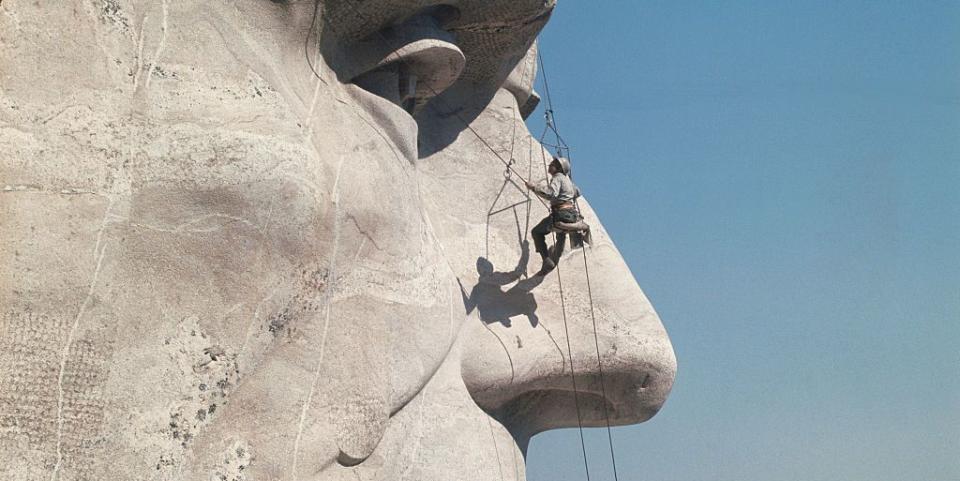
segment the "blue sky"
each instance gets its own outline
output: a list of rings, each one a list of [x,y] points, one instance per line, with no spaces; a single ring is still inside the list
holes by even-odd
[[[956,481],[960,473],[960,2],[913,1],[695,2],[625,0],[596,2],[562,0],[540,40],[560,130],[572,148],[575,176],[666,325],[678,356],[679,371],[671,398],[653,421],[613,430],[620,480],[735,481]],[[577,430],[561,430],[535,436],[529,452],[528,477],[531,481],[585,480]],[[593,481],[612,479],[605,430],[588,430],[586,442]],[[541,132],[541,111],[528,120],[532,132]]]

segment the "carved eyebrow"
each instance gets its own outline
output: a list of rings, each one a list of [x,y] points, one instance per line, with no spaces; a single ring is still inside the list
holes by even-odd
[[[510,2],[468,1],[457,2],[456,6],[448,5],[424,5],[426,1],[416,0],[381,2],[350,0],[333,0],[326,2],[323,14],[324,23],[337,37],[346,42],[375,41],[376,34],[418,15],[429,15],[439,19],[443,29],[456,35],[456,45],[465,53],[466,61],[461,78],[482,85],[503,80],[508,72],[504,72],[505,62],[520,58],[550,17],[556,2],[540,0],[517,0]]]
[[[448,29],[454,32],[465,32],[492,33],[499,34],[517,30],[521,30],[542,21],[546,21],[552,12],[548,10],[539,12],[529,16],[521,17],[517,20],[511,21],[499,21],[487,20],[453,26]]]

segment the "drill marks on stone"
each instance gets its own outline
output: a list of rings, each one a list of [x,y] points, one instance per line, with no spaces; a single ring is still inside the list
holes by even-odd
[[[84,339],[74,341],[70,363],[66,367],[62,384],[65,395],[60,416],[62,427],[58,425],[58,436],[61,453],[61,474],[67,465],[73,479],[89,479],[93,477],[91,461],[97,457],[93,454],[103,441],[96,436],[103,420],[105,404],[103,397],[102,386],[106,379],[106,367],[109,355],[109,349]]]
[[[29,308],[21,307],[0,317],[0,360],[5,368],[0,373],[0,456],[5,461],[29,459],[25,465],[39,468],[30,473],[29,479],[41,479],[50,475],[49,467],[54,464],[54,439],[59,429],[62,446],[60,451],[74,479],[94,479],[91,460],[96,458],[94,452],[102,443],[96,434],[102,421],[105,403],[101,386],[104,382],[109,349],[84,339],[74,341],[70,361],[62,375],[63,408],[60,412],[61,428],[52,413],[57,410],[54,391],[58,383],[58,346],[69,326],[62,319],[32,312]]]
[[[293,448],[291,472],[291,481],[297,481],[297,469],[300,446],[308,412],[319,380],[325,354],[330,321],[331,306],[333,298],[333,286],[328,286],[324,291],[324,324],[321,332],[318,359],[313,374],[307,397],[302,406]],[[333,237],[333,244],[329,257],[328,277],[331,281],[336,279],[336,261],[340,247],[342,208],[340,200],[339,184],[346,156],[341,156],[338,163],[332,193],[332,201],[334,206]]]
[[[162,0],[162,11],[161,34],[160,40],[157,48],[154,53],[148,70],[145,84],[145,88],[149,88],[152,76],[155,69],[166,44],[168,25],[168,0]]]
[[[50,414],[55,408],[52,389],[57,379],[57,346],[65,329],[65,321],[23,308],[19,309],[12,306],[0,318],[0,360],[5,369],[0,369],[0,453],[15,453],[19,446],[26,446],[29,451],[47,452],[52,438],[56,431],[56,421]]]
[[[69,355],[82,318],[91,303],[106,252],[106,244],[102,242],[103,234],[111,218],[111,210],[113,206],[113,200],[106,207],[105,213],[96,237],[96,241],[94,246],[95,266],[86,296],[81,304],[77,314],[68,333],[60,358],[60,365],[57,386],[58,393],[57,410],[56,455],[56,461],[50,479],[54,481],[58,478],[63,459],[62,444],[64,421],[64,377]]]

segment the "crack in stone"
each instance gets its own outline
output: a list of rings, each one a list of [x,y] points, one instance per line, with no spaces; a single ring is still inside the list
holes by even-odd
[[[353,223],[359,234],[360,234],[366,239],[364,240],[369,240],[378,251],[384,252],[384,249],[380,247],[378,243],[373,239],[373,237],[362,228],[354,215],[350,214],[345,214],[346,219]],[[359,250],[358,253],[359,256]]]
[[[149,18],[149,15],[144,15],[138,35],[137,53],[136,60],[136,73],[134,77],[134,81],[133,88],[135,92],[138,88],[139,82],[143,67],[143,51],[145,34],[144,36],[145,27]]]
[[[106,252],[106,244],[102,244],[102,237],[108,222],[112,218],[111,211],[114,202],[110,201],[107,207],[97,235],[94,250],[96,261],[95,267],[86,296],[80,307],[69,332],[61,356],[57,387],[58,393],[57,414],[56,449],[57,458],[51,476],[51,481],[55,481],[58,479],[63,460],[62,443],[64,420],[63,410],[64,398],[63,382],[68,358],[73,342],[81,320],[93,297],[94,290],[98,279]]]
[[[259,230],[255,224],[249,220],[244,218],[221,213],[215,213],[198,217],[176,226],[171,227],[140,223],[131,223],[130,225],[134,227],[138,227],[160,232],[173,233],[206,233],[218,231],[233,223],[241,223],[253,228]],[[223,224],[217,224],[211,227],[195,229],[189,229],[187,228],[208,219],[227,219],[232,222],[227,222]]]
[[[301,440],[309,409],[318,383],[323,362],[326,351],[326,344],[330,320],[333,287],[331,285],[324,293],[326,300],[324,304],[324,322],[321,334],[318,359],[307,397],[302,406],[292,453],[291,480],[297,481],[297,466]],[[331,251],[328,271],[330,279],[336,281],[336,260],[339,249],[341,230],[340,222],[341,210],[339,195],[339,182],[345,158],[341,156],[337,169],[336,178],[333,189],[334,216],[333,227],[333,245]]]
[[[168,0],[162,0],[162,9],[161,36],[160,41],[151,61],[151,63],[147,71],[147,76],[145,84],[145,88],[149,88],[152,76],[152,73],[165,47],[168,27],[168,13],[169,7]]]

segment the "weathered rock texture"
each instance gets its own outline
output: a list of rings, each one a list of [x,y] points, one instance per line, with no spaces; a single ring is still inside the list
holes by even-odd
[[[604,425],[603,406],[614,424],[638,423],[654,415],[668,394],[675,372],[674,354],[660,321],[587,203],[580,205],[594,229],[595,244],[587,253],[605,383],[601,390],[582,250],[568,251],[558,270],[541,282],[526,275],[540,266],[527,264],[526,231],[547,212],[537,201],[529,202],[516,175],[505,181],[503,164],[464,126],[466,121],[520,172],[543,179],[543,154],[521,121],[536,103],[531,45],[554,7],[550,0],[448,1],[279,1],[67,0],[54,3],[2,0],[0,13],[0,478],[14,480],[431,480],[524,479],[523,454],[530,436],[547,429],[576,425],[568,340],[585,424]],[[575,168],[602,168],[585,161]]]

